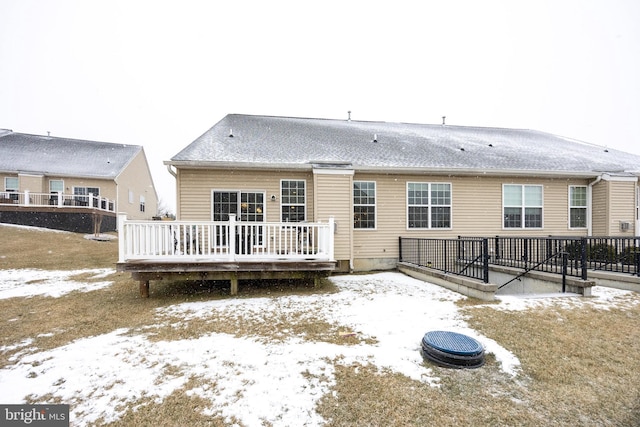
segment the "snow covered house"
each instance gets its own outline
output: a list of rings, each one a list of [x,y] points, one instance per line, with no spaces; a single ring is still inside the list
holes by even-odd
[[[101,231],[116,230],[116,212],[126,212],[131,219],[151,219],[157,212],[157,195],[143,148],[138,146],[17,133],[0,129],[0,222],[37,226],[83,232],[94,232],[98,226]]]
[[[634,236],[638,234],[638,178],[640,174],[640,156],[634,155],[538,131],[514,129],[261,116],[229,114],[165,163],[176,179],[178,229],[150,230],[137,223],[121,227],[120,268],[131,271],[142,283],[164,269],[181,275],[193,268],[205,278],[223,270],[232,283],[244,266],[237,263],[253,261],[252,270],[276,270],[274,262],[283,260],[314,261],[327,271],[364,271],[396,268],[399,257],[399,237],[454,238],[461,236]],[[183,262],[173,268],[141,265],[166,262]],[[314,266],[297,267],[310,273]]]
[[[177,213],[180,220],[218,220],[231,211],[244,221],[317,222],[335,218],[335,256],[340,270],[367,270],[394,267],[398,257],[398,236],[438,237],[514,235],[539,236],[638,235],[638,178],[640,174],[640,156],[532,130],[259,116],[230,114],[165,163],[173,169],[177,182]]]

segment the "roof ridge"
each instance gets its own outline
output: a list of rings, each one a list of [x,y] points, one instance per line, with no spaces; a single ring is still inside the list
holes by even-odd
[[[104,144],[120,146],[129,147],[142,147],[138,144],[130,144],[113,142],[105,141],[99,141],[87,139],[83,139],[68,137],[64,137],[48,135],[42,135],[29,133],[17,132],[11,132],[7,134],[39,138],[50,140],[65,140],[77,142],[99,144]]]

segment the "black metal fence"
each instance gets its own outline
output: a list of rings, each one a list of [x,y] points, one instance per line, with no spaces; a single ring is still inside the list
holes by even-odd
[[[489,279],[488,272],[489,272],[488,243],[487,239],[477,238],[442,239],[407,238],[399,237],[399,257],[400,261],[431,268],[445,272],[481,280],[488,284]]]
[[[456,239],[399,238],[400,261],[431,268],[450,273],[478,279],[488,282],[488,270],[490,264],[517,268],[527,272],[533,270],[576,277],[586,280],[588,269],[636,275],[640,276],[640,238],[634,237],[503,237],[497,236],[492,238],[476,237],[460,237]]]

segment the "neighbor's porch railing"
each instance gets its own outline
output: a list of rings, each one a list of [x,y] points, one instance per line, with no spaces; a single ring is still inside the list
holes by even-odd
[[[191,262],[291,259],[308,260],[334,260],[334,221],[331,217],[328,223],[291,223],[241,222],[236,220],[235,215],[230,215],[229,221],[126,221],[126,215],[122,214],[118,216],[119,243],[119,263],[136,260],[179,261]]]
[[[6,191],[0,193],[0,205],[8,205],[26,207],[68,207],[91,208],[111,212],[115,212],[115,205],[114,201],[91,194],[83,195],[77,195],[65,194],[61,192],[47,193],[35,193],[27,191],[23,192],[12,192]]]

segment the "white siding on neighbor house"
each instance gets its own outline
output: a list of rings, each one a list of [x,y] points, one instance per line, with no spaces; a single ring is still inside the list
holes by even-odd
[[[313,175],[309,172],[272,172],[225,169],[214,170],[196,169],[178,169],[178,219],[185,220],[212,221],[212,190],[224,190],[228,191],[239,190],[265,192],[265,222],[280,222],[281,218],[280,213],[280,184],[282,179],[291,180],[303,180],[306,184],[306,215],[307,221],[314,221],[313,196]],[[272,202],[271,195],[276,195],[276,200]]]

